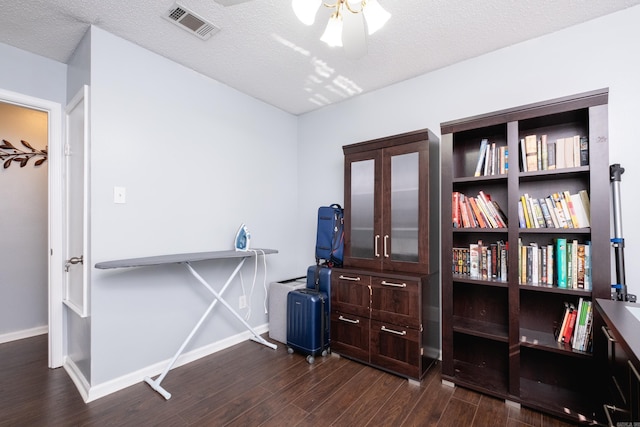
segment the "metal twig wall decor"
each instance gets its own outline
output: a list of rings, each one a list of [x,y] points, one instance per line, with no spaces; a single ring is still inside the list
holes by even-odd
[[[19,163],[21,167],[25,167],[28,163],[30,159],[39,157],[33,165],[38,166],[44,163],[47,159],[48,153],[46,146],[42,151],[31,146],[27,141],[21,140],[21,143],[28,151],[18,148],[8,141],[3,139],[0,148],[0,161],[3,161],[3,166],[5,170],[15,162]]]

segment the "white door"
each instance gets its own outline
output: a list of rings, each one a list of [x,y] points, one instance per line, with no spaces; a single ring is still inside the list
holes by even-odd
[[[85,318],[88,314],[88,282],[89,278],[88,229],[88,200],[87,193],[88,189],[89,129],[89,97],[88,86],[84,86],[78,94],[71,100],[66,109],[66,139],[64,149],[65,232],[64,239],[65,254],[64,275],[64,303],[80,316]]]

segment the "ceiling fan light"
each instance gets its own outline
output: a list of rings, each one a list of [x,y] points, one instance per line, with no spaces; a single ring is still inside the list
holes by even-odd
[[[342,46],[342,19],[340,15],[334,12],[331,17],[320,40],[324,42],[331,47]]]
[[[390,19],[391,15],[379,4],[377,0],[366,0],[366,6],[363,11],[367,23],[368,31],[369,36],[374,33],[384,26],[386,22]]]
[[[300,21],[306,25],[311,25],[314,23],[316,14],[321,5],[322,0],[292,0],[292,7],[297,17]]]

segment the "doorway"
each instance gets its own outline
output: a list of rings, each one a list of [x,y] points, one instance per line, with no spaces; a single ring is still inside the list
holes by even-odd
[[[6,138],[9,144],[3,143],[4,146],[13,146],[28,153],[43,149],[42,144],[46,143],[46,191],[42,190],[46,196],[46,215],[44,215],[47,225],[40,225],[46,236],[46,246],[40,249],[44,254],[43,258],[32,257],[35,263],[43,262],[47,265],[42,267],[46,273],[46,315],[49,346],[48,363],[50,368],[61,367],[64,361],[63,334],[62,277],[63,254],[62,247],[63,220],[62,199],[62,138],[61,105],[54,102],[0,89],[0,102],[10,110],[24,109],[22,114],[38,117],[45,122],[42,139],[39,143],[32,143],[26,138],[20,138],[19,135],[12,136],[13,141]],[[44,161],[34,165],[44,156],[31,156],[28,160],[12,160],[6,164],[7,157],[2,163],[3,172],[10,171],[14,176],[16,170],[23,173],[22,177],[44,165]],[[20,269],[24,274],[29,268],[41,268],[30,264],[31,258],[28,253],[20,259],[26,266]],[[13,294],[8,297],[17,304],[20,298],[24,299],[25,295]],[[21,231],[15,229],[13,241],[20,241]],[[11,190],[19,199],[21,195],[19,185]],[[5,149],[6,152],[16,152],[16,150]],[[16,183],[18,178],[11,181]]]

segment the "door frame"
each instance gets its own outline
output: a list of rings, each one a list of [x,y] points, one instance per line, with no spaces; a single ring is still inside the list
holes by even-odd
[[[0,101],[5,103],[45,112],[48,116],[47,124],[48,128],[48,238],[49,250],[48,277],[48,363],[50,369],[62,366],[64,362],[64,343],[62,291],[63,277],[63,215],[62,148],[62,105],[55,102],[6,90],[0,88]]]

